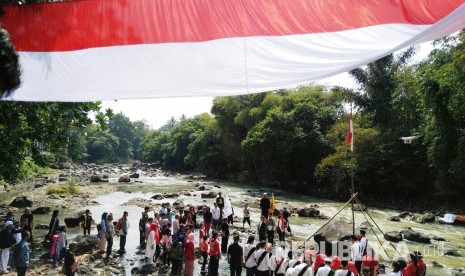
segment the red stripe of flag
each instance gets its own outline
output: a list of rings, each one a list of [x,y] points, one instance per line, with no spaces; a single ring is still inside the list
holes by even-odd
[[[349,124],[347,134],[347,144],[350,145],[351,152],[352,151],[353,151],[354,133],[353,126],[352,109],[350,115],[349,120]]]

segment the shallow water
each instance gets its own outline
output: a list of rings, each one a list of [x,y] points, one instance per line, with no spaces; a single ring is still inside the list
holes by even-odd
[[[142,175],[138,180],[143,183],[118,184],[123,192],[115,192],[100,196],[95,200],[101,204],[97,206],[83,206],[83,209],[90,209],[97,223],[100,221],[100,215],[104,212],[112,212],[116,220],[122,216],[123,211],[128,211],[129,231],[126,248],[127,253],[121,260],[126,270],[126,275],[130,275],[130,270],[142,260],[144,256],[136,255],[139,238],[138,224],[142,208],[134,206],[123,206],[124,203],[133,198],[142,198],[149,199],[154,193],[173,192],[190,189],[192,194],[197,196],[187,196],[181,195],[178,199],[183,200],[186,205],[191,203],[195,206],[205,204],[212,206],[215,199],[200,199],[201,192],[196,190],[195,185],[198,181],[193,182],[174,177],[149,177]],[[446,250],[456,249],[461,255],[465,255],[464,227],[435,224],[422,224],[411,221],[393,222],[387,220],[389,216],[397,215],[399,211],[374,209],[368,210],[383,232],[397,231],[410,227],[414,230],[428,234],[434,234],[445,238],[447,242],[434,242],[430,245],[425,246],[417,243],[407,242],[408,250],[420,250],[423,254],[428,267],[428,275],[451,275],[450,267],[465,268],[465,257],[456,258],[442,255]],[[272,192],[268,189],[261,189],[232,183],[200,182],[216,192],[221,191],[223,195],[230,197],[237,216],[241,219],[244,202],[250,203],[252,208],[251,214],[252,225],[255,229],[259,215],[258,204],[262,191]],[[334,215],[343,206],[345,202],[335,202],[275,189],[277,208],[280,209],[285,206],[290,206],[300,208],[310,205],[317,204],[321,212],[330,217]],[[293,240],[302,241],[314,233],[324,224],[327,220],[291,217],[290,220],[293,232]],[[220,275],[229,275],[227,268],[226,260],[220,260]],[[355,212],[356,227],[367,219],[359,212]],[[352,214],[350,208],[345,208],[338,217],[344,217],[351,220]],[[370,243],[377,243],[373,232],[368,231],[367,235]],[[443,269],[431,267],[433,260],[447,267]],[[156,203],[168,202],[172,203],[177,199],[152,200]],[[68,230],[70,238],[80,230],[76,228]],[[113,249],[119,249],[119,239],[115,238]],[[199,265],[196,261],[194,275],[199,275]],[[389,247],[386,252],[392,257],[394,250]],[[247,234],[241,234],[241,241],[245,242]],[[375,232],[384,241],[379,230],[375,228]],[[50,219],[50,215],[44,215],[46,222]],[[300,245],[302,242],[296,242],[293,246]],[[218,185],[222,188],[213,188],[213,185]],[[110,182],[117,182],[113,177]],[[242,226],[242,222],[235,225]],[[37,216],[39,222],[41,217]],[[96,232],[95,228],[91,231]],[[196,232],[196,240],[198,236]]]

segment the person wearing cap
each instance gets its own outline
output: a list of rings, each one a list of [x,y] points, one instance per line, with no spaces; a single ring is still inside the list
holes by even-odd
[[[334,270],[332,270],[330,266],[332,261],[332,259],[328,257],[327,256],[324,260],[324,266],[319,268],[316,274],[316,276],[326,276],[330,275],[331,272],[333,276],[334,272],[335,274]]]
[[[347,260],[341,260],[341,269],[340,269],[335,272],[335,276],[355,276],[354,273],[349,271],[348,269],[348,265],[349,261]]]
[[[267,197],[267,193],[263,193],[263,197],[260,201],[261,215],[265,217],[266,218],[268,218],[269,211],[271,206],[271,202],[269,198]]]
[[[229,246],[227,251],[228,255],[228,262],[230,266],[230,275],[233,276],[240,276],[242,271],[242,267],[244,263],[243,254],[243,249],[239,244],[239,238],[240,238],[238,233],[234,233],[233,238],[233,243]]]
[[[14,237],[12,233],[13,223],[11,220],[9,220],[5,222],[4,227],[1,231],[0,234],[0,245],[2,249],[1,259],[0,266],[0,273],[9,273],[8,269],[7,271],[10,252],[10,247],[14,245],[16,243],[16,239]]]

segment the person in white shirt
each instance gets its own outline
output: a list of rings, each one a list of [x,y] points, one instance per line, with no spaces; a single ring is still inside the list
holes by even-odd
[[[312,254],[310,250],[305,250],[304,255],[302,263],[294,267],[293,272],[289,275],[296,276],[314,276],[314,271],[312,266],[313,262],[312,258]]]
[[[348,261],[346,260],[341,260],[341,266],[343,267],[335,272],[334,276],[355,276],[354,273],[350,272],[347,267],[348,265]]]
[[[362,256],[359,239],[358,238],[357,236],[353,235],[352,238],[351,254],[351,260],[354,261],[356,267],[359,274],[361,272],[362,260]]]
[[[270,260],[270,264],[269,268],[273,274],[273,275],[278,276],[284,276],[285,274],[288,262],[282,248],[277,246],[274,256],[272,256]]]
[[[162,216],[160,215],[165,215],[166,217],[167,213],[167,209],[165,208],[165,204],[162,204],[161,208],[159,210],[159,215]]]
[[[402,273],[400,272],[401,268],[401,264],[397,261],[393,261],[391,267],[392,265],[393,271],[390,275],[393,276],[402,276]]]
[[[212,226],[213,229],[219,229],[220,221],[220,215],[221,213],[220,208],[219,208],[217,203],[214,203],[214,208],[211,210],[212,214],[213,221]]]
[[[255,253],[256,249],[254,245],[255,237],[254,235],[250,235],[248,238],[247,244],[244,246],[243,251],[244,260],[246,271],[246,276],[253,276],[255,275],[256,263]]]
[[[361,255],[363,256],[367,255],[367,251],[368,241],[365,235],[366,235],[366,231],[363,229],[361,229],[360,232],[360,237],[361,235],[360,242],[360,247]]]
[[[179,221],[180,217],[179,214],[176,214],[172,224],[172,237],[174,237],[177,233],[179,230]],[[172,242],[174,242],[173,240]]]
[[[290,249],[290,251],[288,251],[288,260],[289,258],[288,264],[286,270],[285,276],[291,276],[293,275],[294,267],[300,264],[301,262],[299,260],[293,259],[293,253]]]
[[[330,264],[331,266],[331,258],[326,257],[324,261],[325,261],[325,266],[319,268],[317,272],[316,276],[326,276],[330,273],[331,269]]]
[[[259,242],[261,243],[257,244],[257,249],[255,253],[255,257],[257,261],[256,276],[269,276],[269,262],[270,264],[269,257],[269,253],[266,249],[266,242]]]

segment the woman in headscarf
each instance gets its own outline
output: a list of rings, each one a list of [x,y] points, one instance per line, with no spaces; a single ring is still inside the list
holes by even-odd
[[[331,269],[336,271],[340,269],[341,267],[341,261],[339,257],[340,256],[333,256],[332,259],[331,265]]]
[[[157,243],[157,239],[159,242],[160,238],[159,237],[158,224],[154,222],[150,224],[150,225],[147,238],[147,242],[145,254],[147,264],[153,264],[154,256],[156,251]]]
[[[194,233],[190,233],[187,240],[185,250],[185,260],[186,260],[184,276],[193,276],[194,265],[195,257],[195,240],[194,242],[195,237]]]
[[[98,231],[98,235],[100,239],[99,250],[101,251],[105,251],[106,245],[106,237],[105,237],[107,222],[107,217],[108,213],[106,212],[104,212],[101,217],[100,230]]]
[[[273,275],[280,276],[284,276],[285,274],[288,262],[281,247],[277,247],[275,253],[275,255],[271,257],[270,270],[272,271]]]
[[[327,256],[324,254],[321,253],[317,254],[315,259],[314,266],[314,270],[315,274],[317,273],[319,268],[325,265],[325,260]]]

